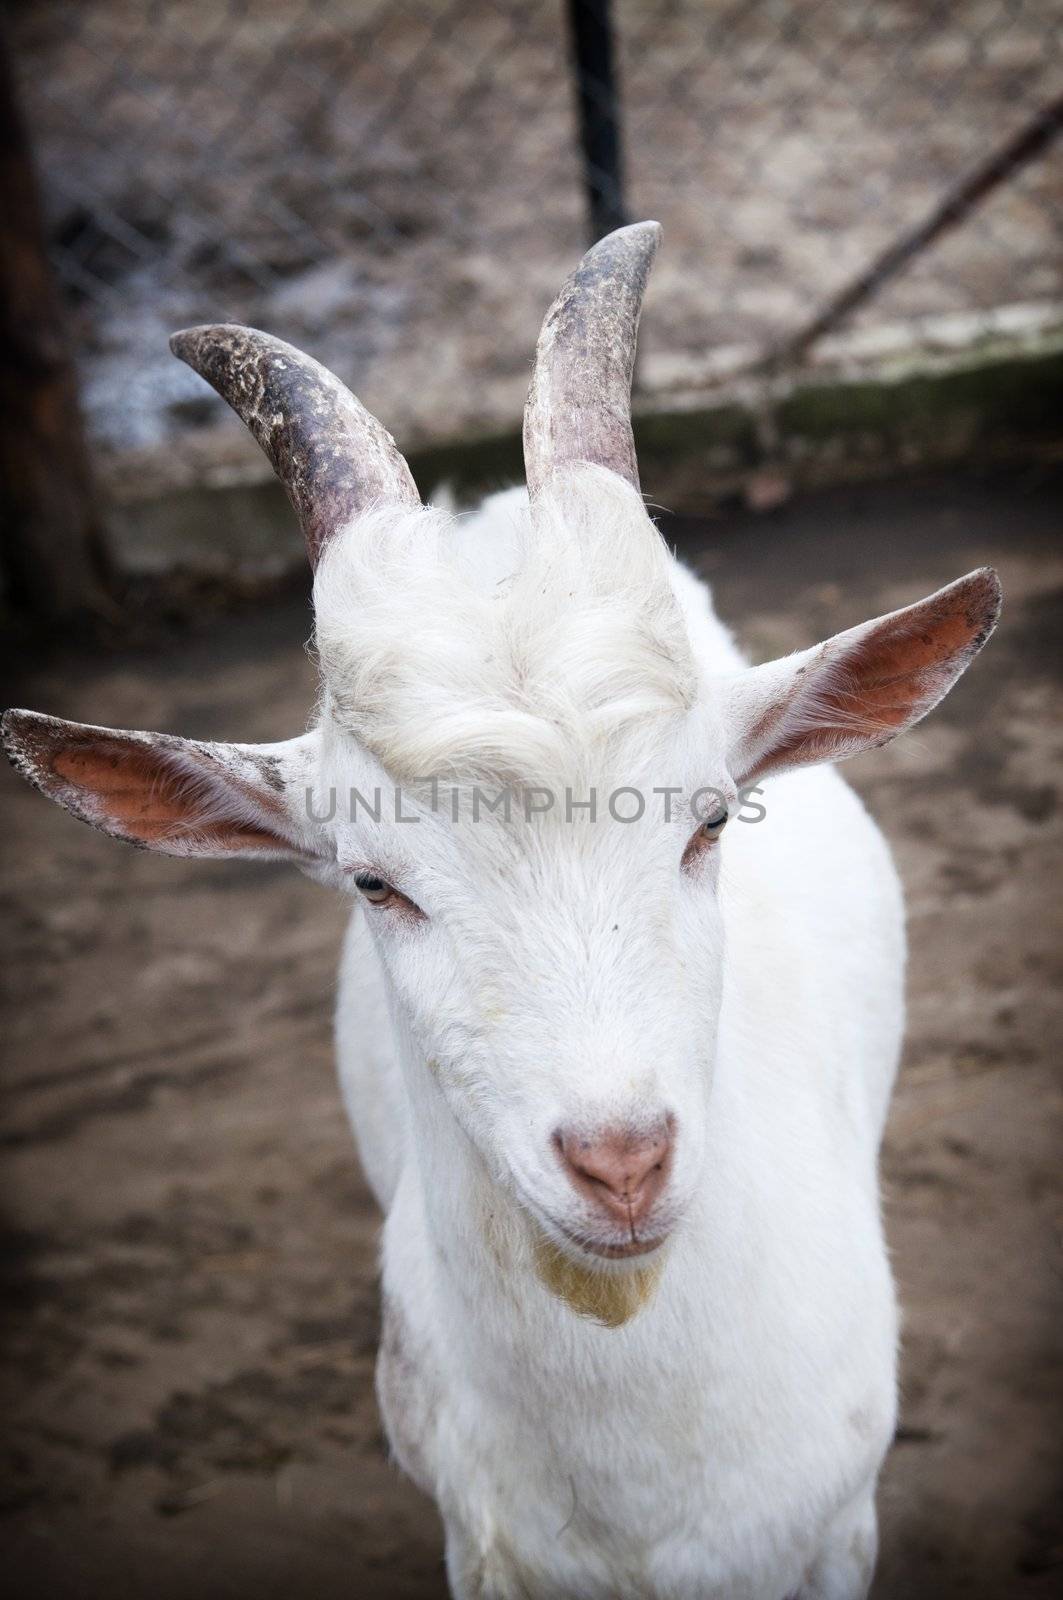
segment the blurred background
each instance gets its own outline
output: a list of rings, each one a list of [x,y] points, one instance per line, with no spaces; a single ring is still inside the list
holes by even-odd
[[[426,494],[445,484],[463,501],[521,476],[518,424],[543,311],[588,242],[622,221],[659,217],[665,235],[644,315],[635,397],[643,483],[671,543],[714,584],[719,606],[757,660],[803,646],[993,560],[1005,579],[1006,619],[987,653],[930,725],[849,769],[894,843],[908,890],[912,945],[911,1030],[885,1157],[887,1217],[907,1317],[902,1427],[884,1479],[881,1596],[1041,1596],[1061,1592],[1059,1039],[1059,664],[1063,429],[1063,0],[317,0],[17,0],[6,8],[0,83],[0,392],[6,700],[93,722],[242,740],[280,738],[303,727],[314,695],[305,555],[289,508],[258,449],[216,396],[166,350],[170,331],[198,321],[245,320],[297,343],[335,369],[394,433]],[[4,1354],[6,1558],[25,1595],[443,1595],[436,1514],[388,1465],[372,1398],[376,1226],[331,1079],[330,1007],[343,908],[281,868],[177,863],[124,851],[67,820],[5,776]]]

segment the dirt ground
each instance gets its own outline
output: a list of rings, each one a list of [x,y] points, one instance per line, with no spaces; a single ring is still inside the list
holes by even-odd
[[[376,1216],[357,1168],[333,1079],[329,1022],[343,907],[284,867],[181,863],[127,850],[78,826],[4,772],[3,1142],[5,1507],[0,1562],[13,1595],[123,1600],[289,1600],[292,1595],[420,1600],[444,1595],[436,1513],[387,1462],[371,1386],[377,1327]],[[911,908],[911,1024],[884,1160],[888,1228],[905,1309],[902,1424],[881,1485],[883,1552],[877,1600],[1038,1600],[1063,1591],[1063,1541],[1059,1525],[1061,1357],[1058,812],[1063,473],[942,480],[833,493],[766,516],[671,524],[670,535],[715,583],[720,606],[758,657],[795,647],[911,599],[988,559],[1000,565],[1008,601],[999,634],[950,700],[917,734],[850,767],[897,849]],[[7,700],[86,720],[227,738],[270,739],[299,730],[313,696],[306,605],[295,601],[207,626],[152,652],[17,659]]]

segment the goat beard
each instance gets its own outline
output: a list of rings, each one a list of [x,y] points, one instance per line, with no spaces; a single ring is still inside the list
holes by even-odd
[[[598,1268],[574,1260],[537,1229],[533,1242],[534,1268],[545,1287],[577,1314],[608,1328],[617,1328],[627,1323],[647,1305],[655,1293],[663,1270],[664,1260],[659,1255],[650,1263],[619,1271]]]

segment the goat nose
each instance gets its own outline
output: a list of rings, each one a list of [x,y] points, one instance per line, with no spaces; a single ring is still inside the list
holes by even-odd
[[[579,1192],[610,1218],[633,1228],[646,1217],[666,1184],[673,1143],[673,1130],[671,1118],[658,1123],[650,1130],[611,1129],[592,1135],[561,1131],[554,1137],[570,1180]]]

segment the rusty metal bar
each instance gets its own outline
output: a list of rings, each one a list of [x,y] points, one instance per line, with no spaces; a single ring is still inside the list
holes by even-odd
[[[788,340],[781,341],[763,365],[777,367],[800,360],[815,342],[866,301],[925,248],[956,225],[1005,180],[1047,148],[1063,127],[1063,94],[1038,112],[1014,135],[960,180],[922,221],[885,249],[872,263],[827,303],[814,319]]]

